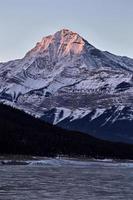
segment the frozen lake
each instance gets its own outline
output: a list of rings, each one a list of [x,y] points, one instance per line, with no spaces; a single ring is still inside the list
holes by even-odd
[[[110,160],[106,161],[93,161],[71,160],[65,159],[47,159],[35,161],[28,161],[29,165],[0,165],[0,200],[60,200],[118,200],[133,199],[133,163],[129,162],[115,162]]]

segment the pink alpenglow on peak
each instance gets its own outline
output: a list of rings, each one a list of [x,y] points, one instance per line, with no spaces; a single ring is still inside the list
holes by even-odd
[[[64,29],[58,32],[61,34],[61,45],[64,44],[64,54],[69,54],[69,52],[71,52],[75,54],[79,54],[83,51],[85,43],[85,42],[82,37],[80,37],[77,33],[70,31],[66,29]]]
[[[72,54],[79,54],[83,52],[85,44],[86,41],[79,35],[78,34],[67,29],[63,29],[57,32],[53,35],[47,36],[42,39],[41,42],[38,42],[35,47],[30,51],[28,52],[28,56],[29,54],[35,56],[33,55],[45,53],[51,51],[53,51],[54,57],[55,55],[59,57],[66,56]]]

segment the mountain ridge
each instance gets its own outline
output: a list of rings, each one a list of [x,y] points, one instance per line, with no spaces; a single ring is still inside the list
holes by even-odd
[[[9,106],[4,105],[0,104],[0,126],[1,130],[0,139],[0,154],[13,155],[15,154],[18,155],[46,156],[53,157],[60,156],[64,155],[65,156],[89,158],[101,159],[105,159],[109,158],[114,159],[133,159],[133,145],[129,144],[111,142],[97,139],[87,134],[83,134],[79,132],[68,131],[44,122],[29,115],[24,112],[17,110],[19,109],[14,109]]]
[[[133,59],[126,57],[116,56],[106,51],[101,51],[90,44],[78,34],[68,30],[64,29],[52,35],[45,37],[31,50],[26,54],[24,58],[6,63],[0,64],[0,102],[13,106],[51,123],[72,130],[84,132],[91,132],[95,137],[112,140],[133,142],[132,136],[133,122],[133,108],[132,104],[133,94]],[[119,126],[123,126],[122,130]],[[132,130],[128,130],[130,126]]]

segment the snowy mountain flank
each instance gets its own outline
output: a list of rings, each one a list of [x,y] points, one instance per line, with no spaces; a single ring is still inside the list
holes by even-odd
[[[64,29],[52,35],[43,38],[41,42],[38,42],[34,48],[26,54],[24,58],[18,60],[10,61],[6,63],[0,63],[0,102],[4,103],[25,111],[34,116],[56,125],[69,129],[89,133],[96,137],[116,141],[128,142],[133,143],[133,70],[133,59],[114,55],[106,51],[101,51],[90,44],[78,34],[66,29]]]

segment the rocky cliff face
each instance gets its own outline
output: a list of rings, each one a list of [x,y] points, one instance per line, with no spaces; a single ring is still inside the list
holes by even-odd
[[[69,129],[92,133],[96,137],[105,139],[129,142],[133,143],[133,108],[132,104],[133,100],[133,59],[117,56],[107,52],[101,51],[90,44],[75,32],[64,29],[52,35],[43,38],[41,42],[37,43],[35,47],[25,55],[22,59],[0,64],[0,101],[4,103],[9,104],[42,119],[49,122]]]

